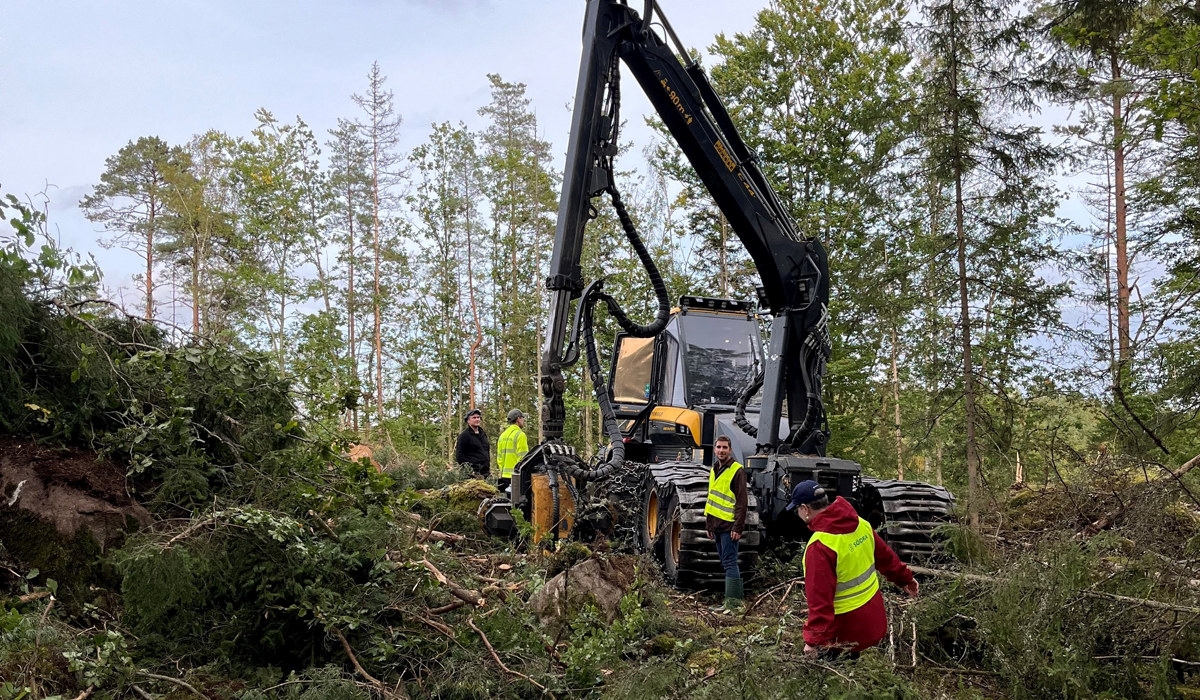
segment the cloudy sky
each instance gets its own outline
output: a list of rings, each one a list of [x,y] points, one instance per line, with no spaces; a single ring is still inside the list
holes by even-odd
[[[302,117],[321,139],[338,118],[357,117],[350,95],[364,92],[371,63],[378,60],[405,124],[406,147],[422,143],[432,122],[480,123],[475,111],[489,101],[488,73],[498,73],[505,81],[526,83],[546,138],[555,144],[560,169],[579,58],[584,0],[348,0],[338,3],[284,0],[6,0],[0,25],[0,190],[41,203],[47,194],[51,226],[68,246],[97,253],[109,286],[124,286],[118,276],[135,268],[119,251],[99,251],[97,228],[79,214],[76,202],[98,182],[105,159],[136,138],[153,134],[175,145],[211,128],[244,137],[254,126],[253,112],[264,107],[284,122]],[[691,47],[706,49],[716,34],[748,31],[767,0],[659,0],[681,40]],[[625,90],[622,113],[635,128],[648,105],[637,90]],[[643,0],[630,0],[640,12]]]

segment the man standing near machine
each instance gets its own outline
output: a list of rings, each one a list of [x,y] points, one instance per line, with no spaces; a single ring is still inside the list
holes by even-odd
[[[742,465],[733,459],[731,439],[721,434],[715,439],[713,450],[717,463],[710,469],[708,493],[705,510],[707,535],[716,541],[719,558],[725,571],[725,602],[721,608],[730,613],[741,607],[744,600],[743,584],[738,564],[738,549],[746,521],[747,503],[746,475]]]
[[[497,462],[499,470],[499,476],[497,484],[498,489],[502,492],[509,486],[516,465],[528,452],[528,441],[524,430],[526,422],[526,415],[518,409],[512,408],[507,415],[509,425],[498,439],[497,450]]]

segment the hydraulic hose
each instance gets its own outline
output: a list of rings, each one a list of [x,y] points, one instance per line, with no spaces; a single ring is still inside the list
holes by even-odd
[[[735,406],[734,419],[734,424],[750,436],[757,437],[758,433],[758,428],[749,422],[745,416],[747,405],[756,392],[762,388],[765,380],[765,370],[760,370],[754,379],[742,392]]]
[[[559,488],[557,470],[553,465],[547,464],[547,470],[549,485],[552,497],[552,502],[551,525],[554,540],[558,540],[560,512],[560,503]]]

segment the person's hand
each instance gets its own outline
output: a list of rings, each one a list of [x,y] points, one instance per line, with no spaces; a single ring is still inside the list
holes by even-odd
[[[813,646],[806,643],[803,652],[805,656],[811,657],[815,657],[819,654],[819,649]]]
[[[910,598],[917,598],[919,594],[919,583],[915,579],[902,589]]]
[[[730,534],[731,540],[735,541],[735,542],[740,540],[742,535],[738,532],[735,531]]]
[[[709,539],[715,540],[714,532],[710,531],[706,531],[706,534]]]

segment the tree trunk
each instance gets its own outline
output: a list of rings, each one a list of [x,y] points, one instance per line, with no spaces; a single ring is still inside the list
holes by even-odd
[[[1116,254],[1118,353],[1120,365],[1127,363],[1131,356],[1129,267],[1127,233],[1127,206],[1125,188],[1125,131],[1122,112],[1122,96],[1114,90],[1112,98],[1114,187]],[[1123,79],[1118,54],[1114,51],[1110,56],[1111,75],[1112,83],[1118,83]],[[1120,382],[1119,375],[1113,381]]]
[[[953,167],[956,234],[964,396],[966,451],[968,478],[968,526],[977,529],[979,524],[978,508],[980,485],[979,480],[980,460],[976,438],[976,406],[968,280],[967,275],[967,238],[963,181],[965,166],[962,141],[965,137],[962,131],[958,107],[951,107],[951,136],[954,144]],[[951,73],[950,98],[956,105],[960,97],[958,64],[954,63]],[[957,55],[957,29],[951,29],[952,41],[951,55]]]
[[[146,239],[146,254],[145,291],[146,296],[145,317],[146,321],[152,321],[154,312],[153,269],[155,257],[154,252],[156,221],[158,205],[157,198],[152,195],[149,200]]]
[[[350,366],[354,374],[353,380],[357,380],[359,376],[359,370],[357,356],[355,275],[356,269],[356,236],[354,224],[355,216],[353,201],[353,186],[347,183],[348,252],[347,312],[348,324],[348,343]],[[355,406],[350,409],[351,429],[357,433],[359,429],[357,401],[356,397]]]
[[[904,463],[901,412],[899,400],[899,393],[897,333],[894,323],[891,330],[891,373],[892,397],[894,405],[894,443],[896,454],[897,479],[904,480]]]
[[[373,224],[372,228],[374,268],[373,273],[373,335],[375,370],[375,403],[375,424],[380,424],[383,419],[382,333],[381,286],[381,236],[378,150],[378,140],[374,139],[373,152]]]

